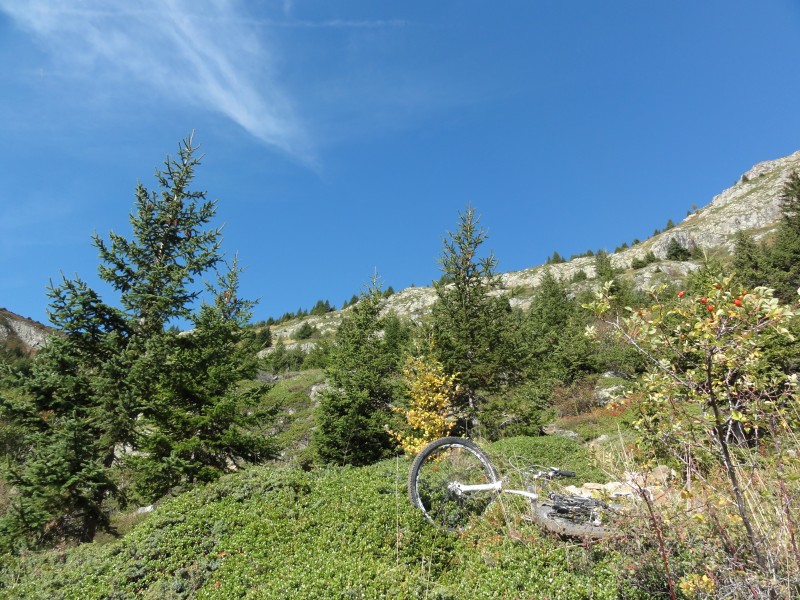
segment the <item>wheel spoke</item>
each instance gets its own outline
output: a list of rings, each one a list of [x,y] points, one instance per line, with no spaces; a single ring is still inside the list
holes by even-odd
[[[461,530],[468,526],[471,518],[482,513],[497,494],[493,491],[460,492],[456,484],[473,485],[492,483],[498,480],[496,472],[484,453],[471,442],[457,438],[445,438],[426,447],[415,460],[409,480],[409,490],[413,504],[422,510],[425,515],[436,524],[450,530]]]

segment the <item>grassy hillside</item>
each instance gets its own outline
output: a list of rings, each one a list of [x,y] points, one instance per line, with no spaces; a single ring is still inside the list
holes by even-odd
[[[283,320],[280,328],[255,327],[255,340],[239,335],[241,323],[217,328],[234,293],[218,297],[219,318],[200,319],[191,337],[163,331],[125,348],[119,346],[142,322],[99,335],[92,321],[41,351],[33,367],[21,346],[7,353],[17,368],[0,369],[0,457],[7,462],[0,485],[0,545],[20,555],[0,557],[0,596],[19,598],[623,598],[794,597],[800,594],[800,554],[796,540],[800,473],[797,405],[800,317],[795,308],[800,231],[779,230],[770,244],[739,244],[734,253],[718,240],[732,233],[731,219],[716,219],[707,236],[649,241],[607,256],[604,252],[502,278],[513,297],[498,298],[494,274],[470,279],[484,231],[475,232],[471,214],[461,217],[462,246],[445,245],[444,260],[462,284],[385,296],[376,286],[336,317],[334,311]],[[446,415],[464,425],[478,419],[490,454],[503,472],[523,463],[554,464],[578,472],[577,482],[604,482],[607,476],[589,458],[590,451],[619,481],[592,487],[598,496],[621,490],[636,497],[620,520],[620,534],[593,547],[545,535],[524,519],[527,501],[518,497],[496,502],[468,533],[459,536],[437,530],[410,507],[406,497],[407,459],[393,459],[362,468],[334,468],[330,464],[371,464],[395,452],[391,432],[434,431],[430,425]],[[154,513],[119,513],[119,507],[138,498],[145,504],[161,498]],[[699,215],[669,228],[670,236],[686,233],[701,220]],[[709,214],[743,196],[736,190],[719,196]],[[758,285],[779,282],[785,306]],[[94,536],[109,514],[119,532]],[[252,355],[274,338],[275,348],[261,352],[260,374]],[[661,280],[668,284],[646,296],[641,289]],[[458,374],[456,383],[424,374]],[[23,340],[19,326],[5,338]],[[76,303],[75,319],[89,319]]]
[[[2,559],[2,593],[13,598],[374,598],[617,598],[619,556],[600,546],[586,548],[547,537],[536,528],[521,521],[509,526],[496,510],[463,536],[443,532],[430,525],[407,501],[405,485],[409,464],[406,459],[393,459],[365,468],[333,468],[309,472],[281,467],[260,467],[227,477],[208,487],[197,489],[163,504],[122,539],[13,558]],[[562,464],[588,477],[597,476],[580,445],[561,438],[518,438],[498,443],[489,450],[499,459],[514,455],[536,463],[571,457]]]

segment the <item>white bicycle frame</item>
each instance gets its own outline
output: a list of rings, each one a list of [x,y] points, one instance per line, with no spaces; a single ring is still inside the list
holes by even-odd
[[[523,496],[533,500],[538,500],[539,495],[535,493],[521,490],[509,489],[503,487],[503,479],[492,483],[468,485],[457,482],[452,482],[448,484],[449,491],[453,492],[457,495],[460,496],[473,492],[490,491],[496,491],[502,493],[514,494]]]

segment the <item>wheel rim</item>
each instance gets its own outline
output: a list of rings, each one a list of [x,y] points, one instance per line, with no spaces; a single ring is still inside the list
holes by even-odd
[[[414,482],[415,493],[418,506],[429,519],[438,525],[449,530],[462,530],[469,526],[470,520],[483,512],[495,496],[495,492],[487,491],[460,494],[453,490],[452,482],[470,485],[483,484],[495,482],[497,478],[492,468],[478,455],[469,448],[458,444],[440,446],[432,451],[419,466]]]

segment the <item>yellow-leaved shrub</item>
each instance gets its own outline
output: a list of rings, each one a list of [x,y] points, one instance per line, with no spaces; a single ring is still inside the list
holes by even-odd
[[[443,364],[431,356],[409,358],[403,370],[403,378],[407,391],[407,401],[406,406],[396,409],[404,414],[408,429],[403,432],[390,431],[391,435],[395,438],[407,454],[414,454],[423,448],[429,442],[449,434],[454,424],[452,416],[452,406],[458,393],[457,374],[446,374]]]

